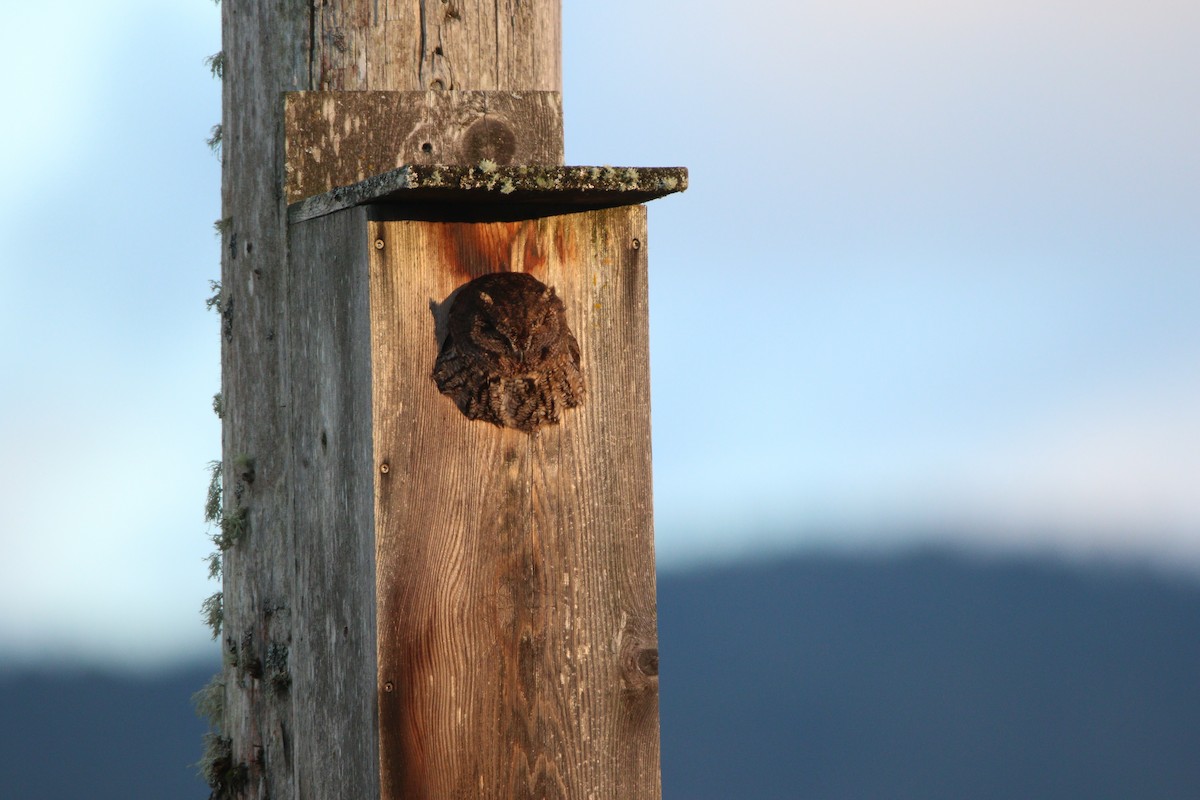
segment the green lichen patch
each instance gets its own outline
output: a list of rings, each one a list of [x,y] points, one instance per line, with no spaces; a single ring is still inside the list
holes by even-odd
[[[240,454],[235,456],[233,463],[236,477],[240,480],[248,484],[254,482],[256,475],[256,463],[253,457],[244,454]]]
[[[210,280],[209,283],[211,294],[205,301],[206,310],[215,310],[219,313],[223,312],[222,303],[222,285],[220,281]]]
[[[204,600],[201,606],[201,615],[212,634],[214,640],[219,636],[223,625],[223,593],[218,591]]]
[[[223,137],[223,127],[220,122],[211,127],[209,138],[205,142],[213,152],[219,154],[221,148]]]
[[[272,642],[268,648],[264,664],[265,678],[272,691],[278,695],[286,692],[290,687],[292,681],[288,665],[288,647],[282,643]]]
[[[204,514],[205,522],[215,527],[209,538],[221,553],[234,546],[246,536],[249,530],[249,516],[247,508],[240,507],[231,512],[227,509],[222,480],[222,463],[216,460],[209,463],[210,477],[207,493]],[[244,483],[253,482],[255,473],[254,458],[241,455],[235,457],[234,462],[237,477]],[[216,553],[209,556],[210,572],[213,567],[213,557],[220,554]],[[215,573],[210,577],[216,577]]]
[[[249,517],[247,509],[243,507],[231,514],[223,512],[217,533],[213,537],[213,541],[222,552],[232,547],[245,537],[249,529]]]
[[[241,795],[248,783],[248,769],[245,763],[235,763],[232,750],[232,740],[214,732],[204,734],[204,747],[201,759],[196,765],[199,773],[212,790],[210,800],[224,800]]]
[[[210,479],[207,490],[204,511],[204,522],[212,524],[219,524],[222,512],[222,462],[214,460],[209,462],[208,468],[210,473]]]
[[[224,724],[225,704],[225,685],[224,670],[221,670],[202,688],[192,695],[192,703],[197,715],[206,720],[214,730],[221,730]]]
[[[209,68],[213,77],[219,80],[223,80],[224,76],[225,60],[225,56],[223,51],[219,51],[205,58],[205,63]]]
[[[213,551],[207,558],[207,572],[209,580],[214,580],[221,577],[223,566],[223,559],[220,551]]]

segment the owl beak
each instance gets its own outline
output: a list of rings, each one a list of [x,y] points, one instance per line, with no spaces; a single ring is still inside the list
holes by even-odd
[[[522,365],[526,363],[526,356],[531,344],[531,337],[527,337],[514,343],[514,349],[519,361]]]

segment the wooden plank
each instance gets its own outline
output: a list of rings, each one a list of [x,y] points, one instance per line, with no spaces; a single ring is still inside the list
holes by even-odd
[[[400,92],[366,91],[358,92],[289,92],[285,101],[286,196],[289,203],[355,183],[406,164],[478,164],[486,160],[500,165],[513,164],[559,165],[563,162],[562,98],[558,92],[494,92],[470,91]]]
[[[373,471],[366,228],[366,209],[356,208],[291,227],[288,302],[287,356],[291,386],[287,405],[292,448],[293,530],[297,590],[289,607],[293,632],[289,676],[295,689],[272,686],[274,700],[291,699],[296,728],[293,782],[300,798],[375,798],[379,792],[376,693],[375,559]]]
[[[289,216],[293,223],[357,205],[373,204],[377,214],[387,213],[397,217],[450,220],[523,219],[561,213],[637,204],[687,189],[688,171],[680,167],[535,166],[459,165],[407,165],[290,205]]]
[[[310,32],[307,15],[277,3],[223,3],[221,13],[225,77],[222,96],[222,144],[221,363],[223,480],[226,517],[243,514],[244,532],[223,554],[223,634],[225,701],[218,734],[230,740],[231,763],[224,795],[277,800],[296,798],[292,763],[299,732],[289,698],[307,690],[298,678],[289,692],[279,695],[270,690],[265,667],[270,654],[286,647],[295,655],[291,610],[296,591],[291,523],[290,448],[286,411],[288,388],[285,360],[286,209],[278,186],[283,163],[281,92],[304,88]],[[254,463],[252,474],[238,464]]]
[[[375,440],[381,798],[426,798],[630,798],[652,800],[660,797],[654,556],[651,505],[645,207],[636,206],[512,222],[476,223],[377,220],[371,223],[370,296]],[[531,434],[467,419],[430,379],[451,292],[477,275],[505,269],[528,272],[557,289],[582,352],[587,398],[559,422]]]
[[[561,92],[561,4],[554,0],[444,0],[438,3],[411,0],[322,0],[313,11],[313,87],[322,90],[370,90],[381,89],[405,91],[490,90]]]

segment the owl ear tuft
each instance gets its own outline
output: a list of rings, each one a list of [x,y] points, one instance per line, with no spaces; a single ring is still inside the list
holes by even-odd
[[[489,305],[493,305],[494,303],[493,298],[485,292],[480,292],[479,295],[480,299],[484,304]]]

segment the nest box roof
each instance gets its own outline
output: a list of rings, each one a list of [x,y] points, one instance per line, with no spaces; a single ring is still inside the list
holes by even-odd
[[[640,168],[601,166],[499,166],[485,161],[477,166],[407,165],[291,204],[288,220],[298,222],[359,205],[372,205],[385,215],[426,219],[500,219],[542,216],[641,203],[687,189],[688,175],[685,167]]]

